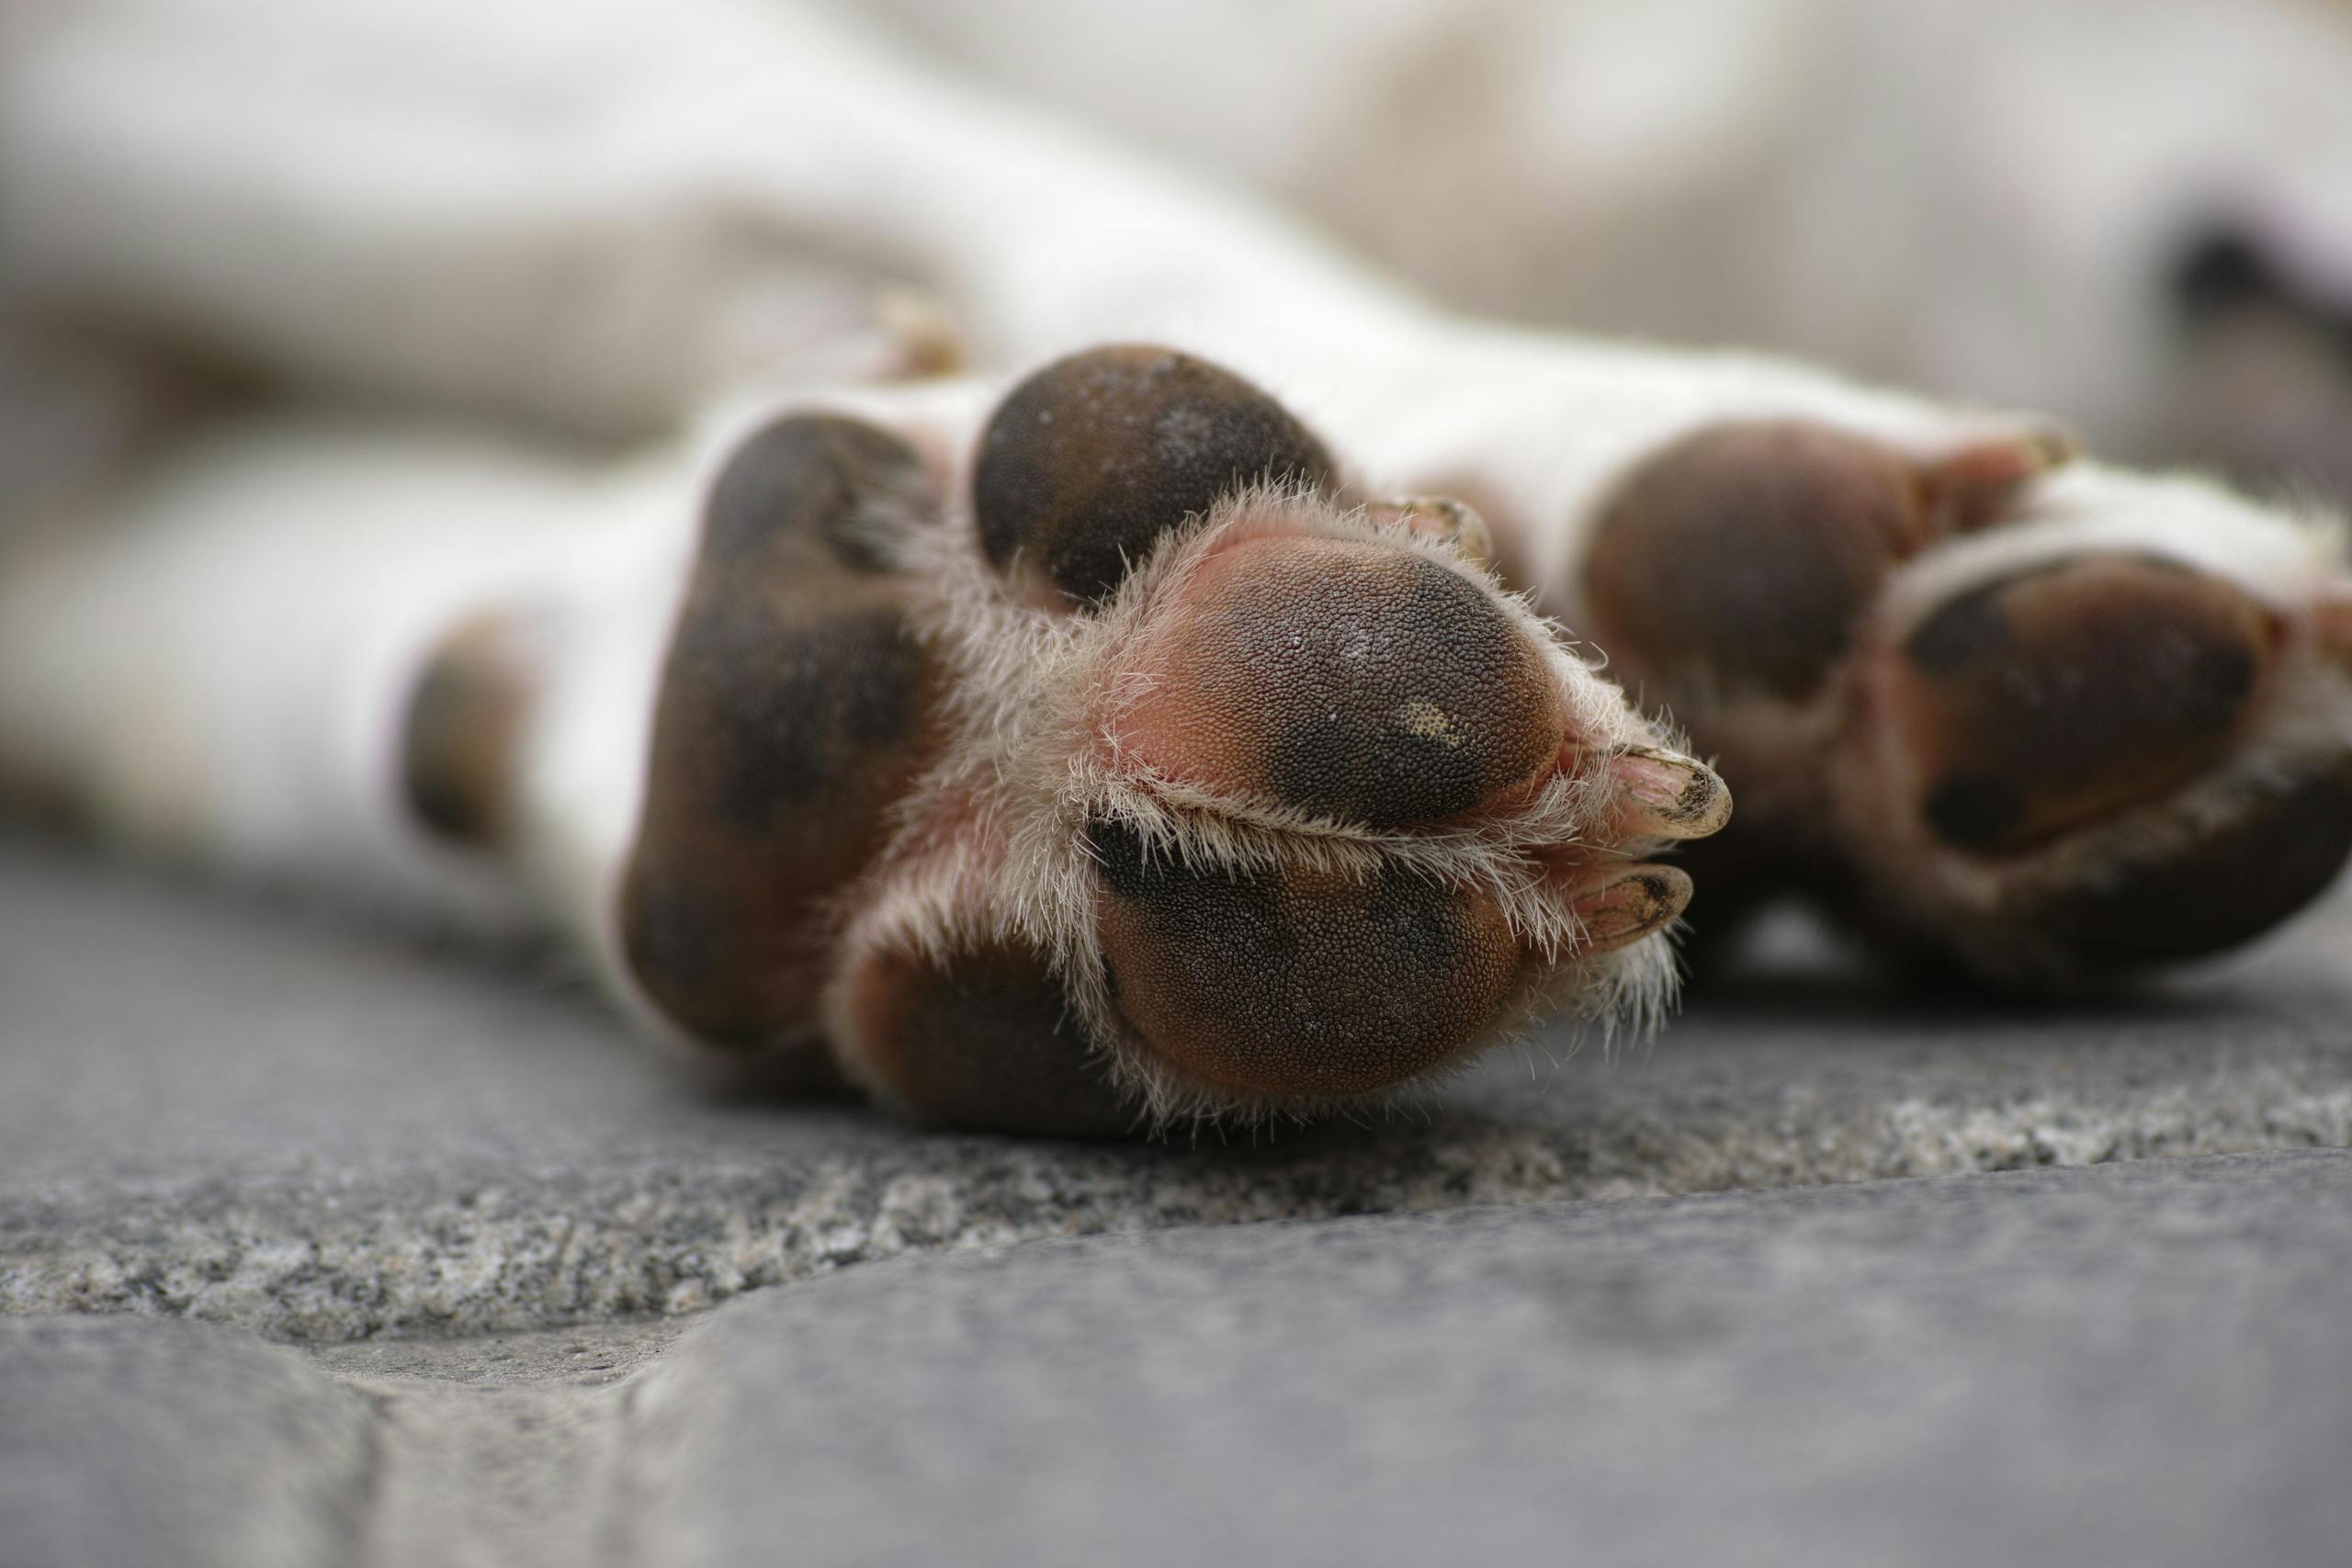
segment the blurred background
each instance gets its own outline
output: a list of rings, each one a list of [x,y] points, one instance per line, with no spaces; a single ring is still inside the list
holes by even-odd
[[[2332,0],[1668,0],[1632,6],[1601,0],[1389,0],[1372,6],[1200,4],[1139,28],[1126,9],[1054,0],[977,8],[946,0],[877,0],[870,5],[944,61],[1276,197],[1460,308],[1513,320],[1685,344],[1767,347],[1949,397],[2041,409],[2073,421],[2118,458],[2222,464],[2240,474],[2352,487],[2352,7]]]
[[[1884,382],[2059,414],[2120,459],[2217,465],[2251,482],[2352,493],[2352,7],[2327,0],[1195,0],[1155,8],[1066,0],[583,0],[568,5],[18,0],[0,26],[0,495],[11,511],[112,462],[191,407],[263,390],[422,400],[607,441],[653,434],[733,382],[844,333],[830,278],[889,269],[853,236],[814,231],[691,150],[679,103],[841,70],[839,54],[802,47],[812,27],[955,94],[1002,95],[1280,205],[1458,309],[1577,331],[1787,351]],[[589,278],[603,315],[555,309]]]

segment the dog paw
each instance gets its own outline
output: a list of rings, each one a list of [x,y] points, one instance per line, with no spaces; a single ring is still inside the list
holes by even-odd
[[[2064,442],[2027,431],[1965,440],[1928,457],[1816,422],[1718,424],[1669,446],[1630,472],[1600,511],[1583,565],[1589,633],[1630,687],[1669,705],[1742,793],[1743,815],[1723,858],[1833,887],[1868,931],[2007,984],[2062,987],[2218,952],[2267,931],[2316,897],[2352,851],[2352,586],[2335,534],[2297,525],[2189,479],[2142,479],[2071,462]]]
[[[1348,484],[1349,464],[1262,390],[1211,364],[1167,349],[1118,345],[1067,357],[956,418],[903,416],[887,393],[778,422],[752,437],[721,472],[661,691],[643,822],[620,921],[638,987],[684,1032],[724,1041],[784,1042],[821,1031],[853,1077],[928,1121],[1077,1134],[1201,1116],[1301,1113],[1385,1093],[1462,1062],[1533,1014],[1565,1005],[1601,1020],[1646,1021],[1671,989],[1668,931],[1691,893],[1687,876],[1652,856],[1723,826],[1729,794],[1485,569],[1485,527],[1470,509],[1432,496],[1365,502]]]

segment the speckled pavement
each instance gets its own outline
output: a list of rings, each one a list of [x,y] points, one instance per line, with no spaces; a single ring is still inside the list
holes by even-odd
[[[14,1563],[559,1564],[1517,1562],[1801,1564],[2335,1565],[2352,1527],[2352,1153],[2331,1151],[2165,1160],[1677,1199],[1556,1202],[1047,1241],[896,1259],[757,1292],[692,1320],[468,1338],[391,1339],[298,1351],[211,1325],[123,1315],[0,1319],[0,1562]]]
[[[2080,1562],[2307,1562],[2344,1532],[2352,1419],[2352,900],[2243,960],[2145,996],[2051,1014],[1891,994],[1790,937],[1779,969],[1703,998],[1651,1049],[1560,1059],[1566,1042],[1492,1064],[1409,1116],[1221,1145],[1105,1145],[920,1134],[858,1108],[748,1095],[643,1043],[547,966],[453,955],[348,921],[17,843],[0,848],[0,1563],[177,1561],[390,1562],[925,1562],[1119,1560],[1428,1561],[1449,1552],[1605,1561],[1975,1562],[2022,1551]]]

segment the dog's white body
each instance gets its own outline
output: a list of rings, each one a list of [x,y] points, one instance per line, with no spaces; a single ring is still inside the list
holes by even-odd
[[[1806,412],[1931,442],[1950,423],[1934,410],[1783,366],[1559,345],[1447,321],[1268,215],[920,73],[820,18],[781,8],[706,0],[667,8],[657,29],[633,4],[505,8],[490,40],[469,6],[261,6],[226,17],[156,4],[64,15],[12,62],[0,101],[0,231],[24,250],[16,270],[241,346],[322,388],[397,395],[609,432],[661,433],[730,387],[750,405],[897,369],[890,284],[938,299],[983,364],[1013,367],[1105,337],[1172,341],[1241,369],[1275,391],[1360,466],[1371,491],[1463,491],[1493,510],[1530,564],[1568,559],[1567,528],[1627,460],[1702,423],[1736,413]],[[614,463],[568,464],[552,450],[472,434],[347,419],[240,433],[140,499],[164,515],[63,546],[119,552],[122,581],[86,577],[91,630],[76,640],[67,591],[20,570],[8,675],[22,754],[88,757],[120,829],[270,862],[304,860],[381,815],[353,803],[389,789],[390,716],[424,642],[507,581],[597,569],[596,515],[630,519],[681,558],[695,524],[692,478],[708,440]],[[295,626],[236,649],[297,582],[320,615],[312,649]],[[121,534],[183,539],[181,556],[117,546]],[[111,627],[133,603],[152,634],[126,647]],[[397,846],[377,859],[408,877],[410,834],[387,829]],[[189,715],[168,743],[139,713]],[[63,738],[94,726],[121,732],[115,743]],[[86,701],[120,665],[120,698]],[[343,739],[295,769],[309,737]]]
[[[1575,625],[1582,534],[1628,469],[1690,432],[1731,419],[1796,418],[1868,435],[1925,462],[2025,428],[1761,358],[1654,354],[1485,326],[1442,314],[1261,210],[928,73],[820,16],[734,0],[524,6],[256,4],[231,10],[130,0],[35,16],[0,59],[0,254],[17,283],[233,349],[319,392],[383,396],[633,439],[617,457],[390,412],[278,416],[203,440],[20,552],[0,586],[0,759],[80,802],[119,836],[273,876],[311,880],[494,929],[555,917],[612,959],[612,883],[635,828],[654,684],[711,467],[749,417],[791,403],[854,409],[899,429],[951,470],[1011,370],[1102,338],[1167,341],[1234,367],[1275,394],[1329,442],[1359,491],[1457,493],[1488,514],[1508,572]],[[2096,546],[2171,557],[2221,578],[2294,624],[2336,616],[2337,536],[2209,488],[2079,464],[2037,483],[2019,522],[1917,558],[1891,583],[1873,635],[1893,640],[1953,586]],[[396,784],[398,713],[434,640],[486,606],[531,611],[550,679],[527,741],[521,842],[496,869],[433,841],[402,811]],[[2352,680],[2299,642],[2295,700],[2275,705],[2232,766],[2239,783],[2331,747],[2352,712]],[[931,368],[945,355],[946,322],[979,374],[891,389],[832,390]],[[1469,249],[1483,236],[1441,211],[1430,222]],[[2158,841],[2169,828],[2142,820],[2115,841]],[[719,398],[685,437],[663,434]]]
[[[882,16],[966,72],[1275,197],[1459,308],[1531,323],[1686,343],[1765,347],[1942,395],[2061,412],[2107,450],[2158,458],[2194,438],[2190,356],[2167,274],[2205,231],[2227,227],[2309,288],[2352,310],[2352,12],[2312,0],[1678,0],[1633,6],[1604,0],[1397,0],[1257,6],[1225,0],[1151,17],[1067,0],[974,7],[944,0],[845,0],[842,11]],[[2340,370],[2324,411],[2340,433],[2352,403]],[[2303,434],[2278,455],[2321,458],[2320,429]]]
[[[1137,160],[1084,144],[963,82],[1010,87],[1308,211],[1453,306],[1546,325],[1777,349],[1945,395],[2057,411],[2108,448],[2146,458],[2180,437],[2188,378],[2165,272],[2203,228],[2230,225],[2314,291],[2352,308],[2352,19],[2308,0],[2249,4],[1692,0],[1651,6],[1463,0],[1115,10],[1051,0],[978,8],[923,0],[650,7],[605,0],[576,7],[190,7],[144,1],[30,13],[16,27],[0,153],[9,268],[18,280],[141,310],[311,377],[460,398],[609,431],[650,428],[785,357],[821,380],[888,364],[867,307],[875,282],[936,276],[935,236],[981,232],[1012,214],[1043,231],[978,311],[951,299],[989,361],[1024,361],[1073,327],[1126,331],[1185,300],[1229,321],[1278,264],[1328,297],[1342,269],[1302,241]],[[958,68],[960,82],[863,35],[880,22]],[[1239,222],[1253,259],[1228,268],[1210,237]],[[897,171],[926,170],[918,204]]]

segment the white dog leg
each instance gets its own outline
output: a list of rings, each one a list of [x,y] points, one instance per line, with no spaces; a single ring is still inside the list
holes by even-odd
[[[192,443],[83,516],[19,552],[0,584],[0,748],[11,782],[125,841],[271,882],[292,882],[462,923],[511,929],[527,913],[503,880],[445,848],[404,807],[401,739],[425,650],[472,618],[494,611],[515,629],[517,655],[533,660],[641,546],[640,476],[447,430],[290,419],[255,423]]]
[[[2147,478],[2075,458],[2064,434],[2027,420],[1948,410],[1763,361],[1605,352],[1531,335],[1442,333],[1419,365],[1338,373],[1327,408],[1299,397],[1299,406],[1391,463],[1383,482],[1461,494],[1486,512],[1507,570],[1611,658],[1610,670],[1641,702],[1670,710],[1741,794],[1740,823],[1691,863],[1711,887],[1748,879],[1818,886],[1891,942],[2013,984],[2064,986],[2218,951],[2267,929],[2324,889],[2352,850],[2352,583],[2340,522],[2323,512],[2259,507],[2194,478]]]
[[[709,458],[597,472],[423,436],[404,443],[291,424],[200,444],[108,527],[84,533],[0,599],[0,747],[126,838],[277,879],[305,879],[485,924],[535,917],[571,926],[622,994],[669,1031],[725,1050],[831,1045],[851,1074],[927,1117],[992,1126],[1099,1131],[1142,1117],[1293,1113],[1382,1094],[1450,1068],[1536,1013],[1564,1007],[1614,1023],[1654,1020],[1671,985],[1665,935],[1690,886],[1651,852],[1720,827],[1729,797],[1464,553],[1465,516],[1431,502],[1359,507],[1352,461],[1250,383],[1174,351],[1123,347],[1056,362],[1011,390],[975,382],[791,402],[729,423]]]
[[[21,294],[133,314],[310,384],[395,392],[628,436],[670,429],[714,397],[763,374],[807,385],[935,369],[945,354],[935,315],[903,308],[910,290],[944,307],[983,364],[1007,369],[1090,340],[1199,316],[1238,333],[1357,320],[1389,291],[1280,220],[927,73],[806,8],[741,0],[537,0],[484,10],[455,0],[272,1],[230,8],[171,0],[59,9],[0,52],[0,269]]]

